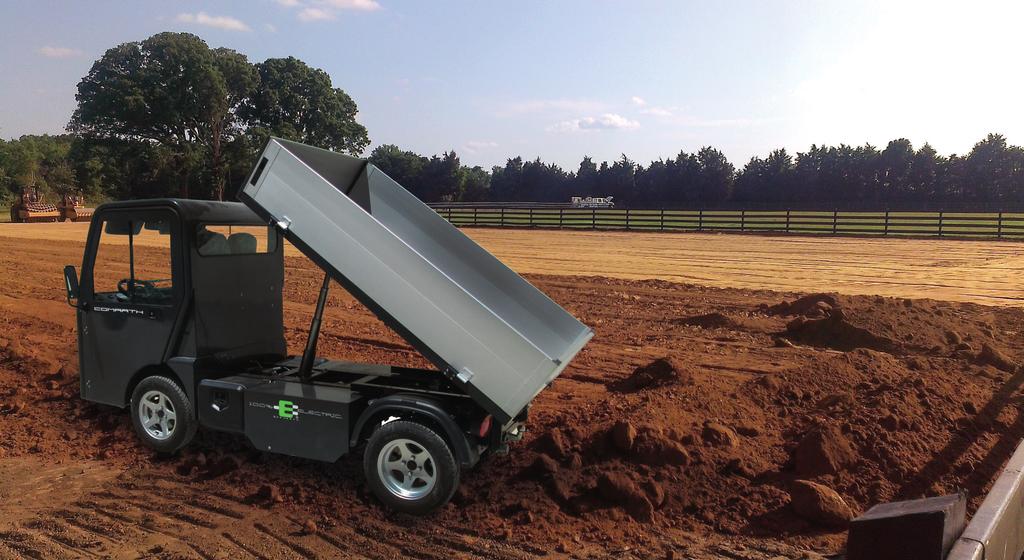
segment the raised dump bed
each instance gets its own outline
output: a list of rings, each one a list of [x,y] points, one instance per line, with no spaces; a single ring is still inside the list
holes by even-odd
[[[593,335],[592,331],[366,160],[276,138],[270,140],[238,198],[284,233],[287,239],[326,271],[502,423],[513,420],[547,384],[553,381]]]

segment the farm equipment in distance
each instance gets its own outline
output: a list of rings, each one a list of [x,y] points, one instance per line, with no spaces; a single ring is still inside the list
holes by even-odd
[[[88,221],[94,213],[94,209],[85,207],[84,195],[81,191],[77,192],[69,191],[61,194],[61,202],[58,208],[60,215],[60,221],[69,221],[73,222],[82,221]]]
[[[44,201],[42,196],[37,186],[24,187],[10,209],[10,218],[12,223],[47,222],[58,222],[61,218],[61,212],[56,206]]]
[[[423,514],[445,504],[457,489],[461,473],[490,453],[503,452],[523,435],[531,401],[560,374],[593,335],[592,331],[366,160],[272,137],[238,196],[243,203],[166,199],[113,202],[98,207],[90,224],[80,278],[72,265],[64,268],[68,302],[76,307],[82,398],[129,409],[136,433],[145,444],[161,452],[175,452],[190,442],[198,427],[244,435],[259,450],[331,462],[361,445],[366,482],[381,502],[395,510]],[[433,364],[433,370],[317,358],[317,343],[331,280],[336,281]],[[325,272],[303,355],[286,356],[282,303],[284,265],[283,236]]]

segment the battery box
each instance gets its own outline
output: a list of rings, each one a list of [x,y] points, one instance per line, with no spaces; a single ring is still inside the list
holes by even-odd
[[[363,396],[347,387],[311,382],[303,382],[293,377],[272,377],[245,374],[217,379],[207,379],[200,382],[198,390],[198,416],[202,425],[216,430],[244,434],[257,449],[299,457],[334,462],[348,451],[351,425],[365,406]]]

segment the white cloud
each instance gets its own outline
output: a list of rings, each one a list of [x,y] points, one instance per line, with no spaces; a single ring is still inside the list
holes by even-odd
[[[316,0],[320,3],[342,10],[369,11],[374,11],[381,8],[380,4],[375,0]]]
[[[638,96],[632,96],[631,99],[632,103],[637,106],[642,107],[646,105],[647,103],[644,99]]]
[[[80,56],[84,54],[81,50],[72,48],[51,46],[44,46],[38,49],[38,53],[46,57],[53,58],[71,58]]]
[[[334,13],[320,8],[308,7],[303,9],[298,13],[297,17],[300,21],[305,22],[326,21],[336,19]]]
[[[374,11],[380,9],[381,5],[375,0],[308,0],[308,5],[299,0],[275,0],[281,5],[287,7],[303,7],[297,14],[297,19],[303,22],[330,21],[336,19],[339,11]]]
[[[472,140],[465,143],[464,147],[464,151],[473,154],[489,149],[498,147],[498,143],[491,141],[480,141]]]
[[[642,110],[641,109],[641,113],[660,117],[671,117],[674,113],[673,109],[662,107],[650,107]]]
[[[230,31],[251,31],[250,27],[240,20],[229,16],[213,16],[201,11],[195,14],[187,13],[178,14],[175,18],[175,21],[181,23],[194,24]]]
[[[595,130],[634,129],[639,127],[640,123],[617,114],[611,113],[606,113],[596,117],[585,117],[577,119],[568,120],[557,123],[548,128],[549,131],[564,132]]]

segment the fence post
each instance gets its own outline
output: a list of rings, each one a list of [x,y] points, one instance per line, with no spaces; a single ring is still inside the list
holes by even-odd
[[[625,228],[628,232],[630,229],[630,208],[626,208],[625,211]]]
[[[474,226],[478,226],[478,208],[474,206],[473,211],[473,224]]]
[[[791,233],[791,209],[787,208],[786,213],[786,221],[785,230],[787,234]]]
[[[997,238],[1001,239],[1003,235],[1002,236],[1003,224],[1003,212],[999,212],[997,220]]]
[[[592,229],[596,231],[596,208],[592,208]]]
[[[535,227],[534,220],[534,211],[533,207],[530,207],[528,213],[528,223],[530,228],[531,228]]]
[[[559,207],[559,220],[558,224],[559,229],[563,229],[564,213],[564,208]]]
[[[884,220],[884,228],[883,235],[886,236],[888,235],[889,231],[890,212],[888,209],[885,211]]]
[[[698,212],[698,231],[703,231],[703,209],[699,209]]]
[[[665,210],[663,206],[660,210],[660,231],[664,231],[665,229]]]
[[[741,232],[745,232],[745,210],[741,208]]]
[[[499,223],[500,227],[505,227],[505,207],[501,205],[500,210],[500,214]]]
[[[938,220],[938,237],[942,238],[943,234],[943,211],[939,211]]]
[[[838,210],[834,209],[833,213],[832,228],[832,234],[836,234],[837,232],[837,226]]]

